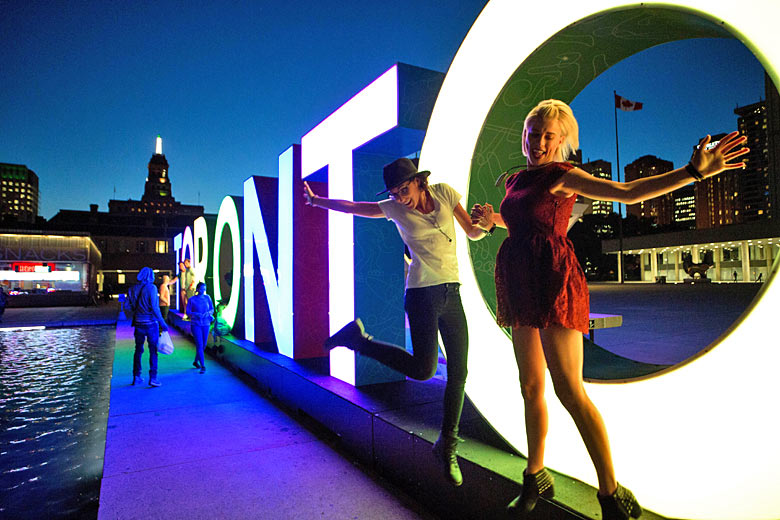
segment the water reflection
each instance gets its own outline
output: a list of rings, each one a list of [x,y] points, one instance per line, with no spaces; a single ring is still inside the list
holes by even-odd
[[[96,518],[103,462],[115,332],[113,327],[82,328],[0,332],[0,461],[0,518]]]

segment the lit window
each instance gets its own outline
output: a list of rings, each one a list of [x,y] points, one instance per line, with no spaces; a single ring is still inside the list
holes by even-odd
[[[168,241],[164,240],[157,240],[155,243],[155,249],[156,253],[164,254],[168,253]]]

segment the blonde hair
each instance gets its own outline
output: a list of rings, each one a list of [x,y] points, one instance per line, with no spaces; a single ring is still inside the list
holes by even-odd
[[[564,139],[557,152],[562,160],[568,159],[579,148],[578,128],[578,124],[570,107],[565,103],[559,100],[553,99],[548,99],[540,102],[531,110],[525,118],[522,137],[522,148],[523,154],[527,157],[528,153],[526,142],[528,124],[531,120],[536,119],[543,121],[558,120]]]

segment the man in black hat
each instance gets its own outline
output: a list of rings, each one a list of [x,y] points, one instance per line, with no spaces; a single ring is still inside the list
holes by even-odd
[[[429,171],[419,171],[414,161],[407,158],[400,158],[385,166],[383,170],[385,189],[376,195],[388,194],[390,198],[377,202],[357,202],[319,197],[304,182],[304,195],[308,205],[370,218],[384,218],[393,221],[410,252],[411,260],[406,281],[405,303],[414,353],[410,354],[402,347],[378,341],[366,333],[359,318],[348,324],[325,342],[326,348],[344,346],[378,361],[414,379],[427,380],[435,375],[438,362],[438,336],[441,331],[447,358],[447,381],[444,398],[444,412],[440,436],[432,450],[441,463],[450,482],[456,486],[462,485],[462,475],[457,462],[458,427],[464,398],[464,391],[467,372],[468,332],[460,297],[454,220],[458,222],[469,238],[476,240],[492,233],[493,229],[487,232],[478,226],[488,227],[488,221],[474,223],[459,201],[462,196],[446,183],[428,185]]]

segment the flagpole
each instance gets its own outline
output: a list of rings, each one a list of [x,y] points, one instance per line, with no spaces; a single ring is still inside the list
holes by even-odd
[[[619,274],[619,283],[624,283],[625,274],[624,272],[623,247],[622,209],[620,201],[618,203],[618,224],[619,246],[618,268]],[[617,182],[620,182],[619,142],[618,137],[617,110],[617,93],[613,89],[614,99],[614,114],[615,126],[616,148],[616,158]]]

